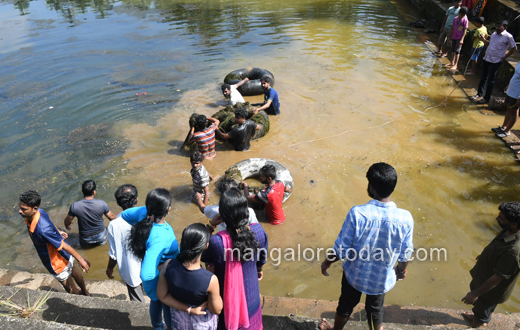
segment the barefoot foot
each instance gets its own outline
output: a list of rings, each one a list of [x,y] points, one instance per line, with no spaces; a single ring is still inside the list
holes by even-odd
[[[333,328],[333,326],[325,319],[323,319],[319,322],[318,327],[321,330],[332,330]]]
[[[475,321],[474,314],[470,312],[462,312],[461,315],[471,328],[478,328],[482,326],[486,326],[488,324],[486,323],[482,323],[476,320]]]

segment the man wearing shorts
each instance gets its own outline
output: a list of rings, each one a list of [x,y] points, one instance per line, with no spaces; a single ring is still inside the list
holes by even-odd
[[[454,6],[448,8],[444,19],[441,25],[440,34],[438,41],[438,51],[435,53],[441,56],[439,57],[446,57],[448,53],[451,44],[447,41],[451,35],[451,31],[454,18],[458,16],[462,0],[455,0]],[[443,52],[443,47],[446,43],[446,50],[447,51]]]
[[[107,217],[110,220],[114,220],[115,216],[109,209],[107,203],[101,200],[95,199],[96,193],[96,183],[92,180],[88,180],[82,183],[82,192],[84,196],[84,199],[73,203],[70,207],[68,214],[64,221],[65,226],[67,230],[71,230],[71,225],[74,218],[78,217],[79,235],[80,244],[82,248],[87,248],[104,245],[108,240],[108,234],[104,224],[103,215]]]
[[[68,237],[67,233],[59,231],[49,218],[48,214],[43,210],[39,208],[41,201],[40,195],[36,191],[30,190],[21,194],[19,198],[19,213],[21,217],[25,219],[30,237],[43,264],[47,269],[63,286],[68,293],[79,294],[89,296],[84,279],[82,275],[73,264],[75,258],[83,270],[88,272],[91,263],[84,259],[71,247],[63,239]],[[80,287],[79,291],[76,285],[76,283]]]
[[[446,64],[447,67],[451,67],[451,71],[457,70],[458,63],[460,56],[461,49],[463,44],[465,35],[468,28],[469,22],[466,16],[467,8],[463,6],[460,8],[458,17],[455,18],[452,25],[452,35],[451,35],[453,55],[452,61],[448,64]]]
[[[397,280],[403,280],[406,275],[406,268],[413,252],[413,219],[409,211],[397,208],[396,204],[390,200],[390,196],[394,190],[397,182],[397,173],[391,165],[384,163],[376,163],[371,166],[367,173],[368,185],[368,194],[372,199],[367,204],[354,206],[349,212],[334,245],[334,254],[327,253],[327,257],[321,267],[323,276],[328,276],[328,269],[336,260],[344,259],[341,294],[336,312],[334,327],[324,318],[319,325],[320,330],[341,330],[349,319],[355,306],[359,303],[362,293],[366,295],[365,309],[367,314],[367,321],[370,329],[382,330],[384,295],[395,286]]]
[[[472,38],[473,42],[471,53],[471,58],[469,59],[473,61],[471,70],[466,75],[474,75],[476,71],[475,71],[479,56],[481,52],[484,48],[484,42],[479,39],[480,34],[485,38],[487,37],[487,29],[484,25],[485,20],[484,17],[478,17],[476,20],[477,29],[476,29]]]
[[[518,119],[519,115],[520,97],[520,65],[517,65],[514,75],[510,81],[506,91],[506,103],[508,106],[506,114],[502,126],[496,127],[498,128],[492,128],[492,130],[498,138],[504,138],[510,135],[510,131],[513,127]]]

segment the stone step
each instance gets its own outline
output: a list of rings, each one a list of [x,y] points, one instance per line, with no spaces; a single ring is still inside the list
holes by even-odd
[[[98,328],[114,328],[104,326],[116,318],[121,325],[116,329],[130,328],[148,328],[150,324],[147,304],[129,301],[125,284],[115,280],[97,281],[87,280],[87,287],[93,298],[72,295],[65,293],[61,285],[50,274],[35,274],[4,269],[0,269],[0,297],[8,297],[22,288],[28,290],[31,303],[35,301],[42,292],[52,291],[52,296],[45,308],[43,320],[54,321],[71,325]],[[338,302],[321,300],[282,297],[262,296],[262,310],[266,329],[316,329],[318,320],[322,318],[333,319]],[[387,305],[385,309],[385,329],[457,329],[468,328],[460,314],[463,310],[415,306],[403,306]],[[520,313],[504,314],[494,313],[492,322],[486,328],[492,330],[506,330],[520,329]],[[366,318],[363,304],[359,304],[354,310],[348,328],[357,329],[366,329],[367,325],[363,322]],[[27,304],[27,293],[21,291],[16,294],[21,295],[20,302]]]

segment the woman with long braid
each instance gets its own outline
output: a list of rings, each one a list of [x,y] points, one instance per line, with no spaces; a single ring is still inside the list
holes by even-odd
[[[162,304],[157,297],[156,293],[159,274],[159,266],[163,264],[167,259],[175,258],[179,252],[179,247],[172,228],[165,220],[171,208],[171,199],[170,194],[165,188],[158,188],[149,192],[145,201],[146,206],[128,209],[123,212],[122,217],[128,222],[133,225],[129,241],[129,249],[142,261],[141,272],[141,277],[144,289],[146,293],[151,299],[150,306],[150,314],[153,330],[165,330],[165,325],[162,318],[161,311],[164,316],[167,328],[171,329],[171,319],[169,306]]]
[[[220,284],[220,289],[224,304],[223,311],[220,315],[218,329],[227,329],[231,330],[242,329],[258,330],[262,328],[262,320],[259,281],[263,276],[262,267],[266,262],[268,243],[268,237],[260,224],[249,224],[249,213],[247,200],[243,193],[237,188],[231,188],[223,193],[219,205],[220,216],[227,225],[227,229],[211,237],[208,249],[202,255],[202,261],[213,265]]]

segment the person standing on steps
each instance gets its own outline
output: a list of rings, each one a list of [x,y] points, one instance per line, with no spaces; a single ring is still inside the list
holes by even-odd
[[[41,201],[40,195],[36,191],[30,190],[21,194],[19,198],[19,214],[25,221],[30,237],[39,256],[43,264],[47,269],[60,283],[68,293],[90,296],[87,290],[83,276],[74,265],[74,260],[77,260],[83,271],[88,272],[90,267],[90,263],[79,255],[75,250],[64,241],[69,235],[65,232],[61,231],[54,225],[45,211],[39,208]],[[80,287],[79,291],[76,285]]]
[[[447,57],[451,44],[449,41],[452,32],[451,30],[454,19],[458,16],[462,1],[460,0],[454,0],[454,6],[448,8],[444,19],[441,25],[440,34],[438,41],[438,50],[434,53],[442,57]],[[444,48],[447,50],[443,51],[443,49]]]
[[[396,204],[390,200],[390,196],[394,190],[397,182],[397,173],[393,167],[385,163],[376,163],[371,166],[367,172],[368,186],[368,195],[373,199],[366,204],[354,206],[349,212],[334,245],[334,255],[327,254],[326,260],[320,265],[323,276],[329,276],[327,271],[331,264],[344,258],[341,293],[333,327],[325,318],[319,324],[319,330],[341,330],[349,319],[355,306],[359,303],[362,293],[366,295],[365,309],[367,314],[367,321],[370,329],[381,330],[383,319],[383,307],[385,294],[395,286],[397,280],[403,280],[407,273],[406,269],[413,250],[413,235],[414,221],[409,211],[397,208]]]
[[[462,300],[464,303],[473,305],[472,312],[464,312],[462,315],[472,328],[478,328],[482,326],[486,326],[491,320],[491,316],[498,304],[503,303],[508,300],[515,286],[520,273],[519,261],[520,257],[520,202],[505,202],[499,205],[499,213],[496,220],[502,230],[498,234],[484,249],[480,255],[476,257],[476,265],[469,271],[472,278],[470,285],[470,291]]]
[[[489,42],[480,34],[479,38],[487,47],[486,53],[483,59],[481,78],[478,87],[477,93],[471,98],[479,104],[484,104],[489,102],[494,86],[496,74],[502,62],[503,62],[516,51],[517,48],[516,43],[512,35],[506,31],[509,22],[505,20],[496,25],[496,31],[491,36]],[[508,48],[511,49],[506,53]]]

